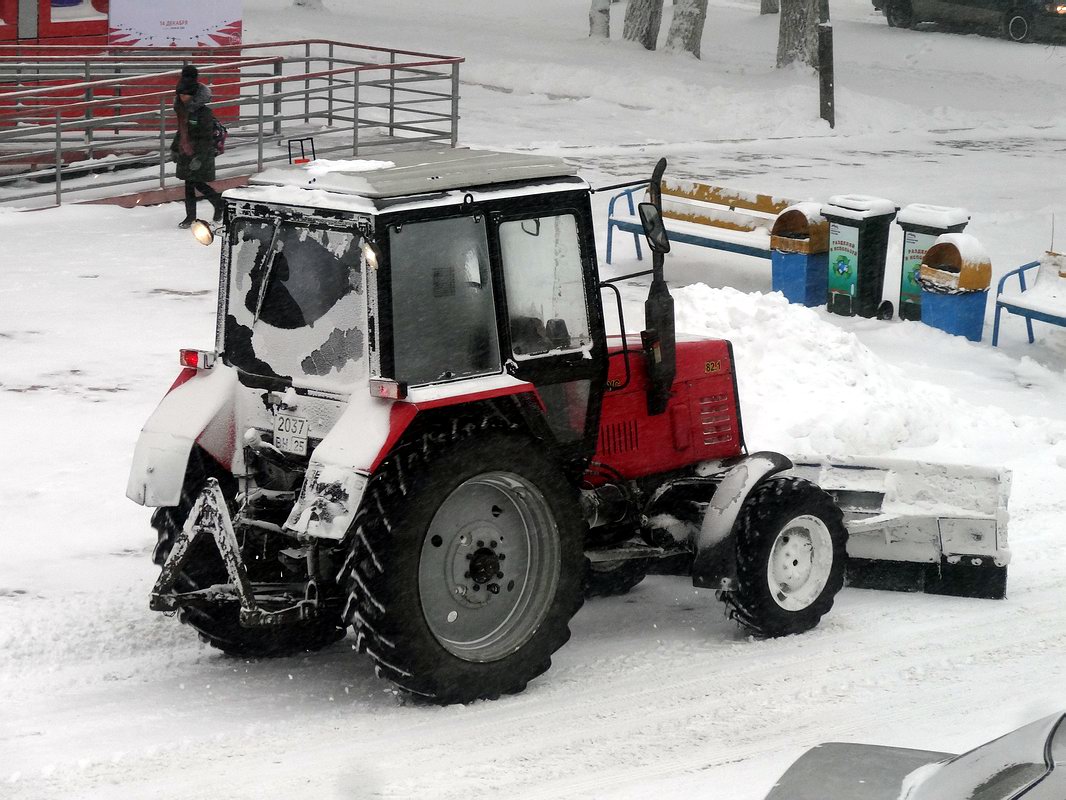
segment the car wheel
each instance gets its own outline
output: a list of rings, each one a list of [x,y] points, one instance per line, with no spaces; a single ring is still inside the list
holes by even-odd
[[[904,28],[908,28],[912,27],[914,21],[912,8],[910,0],[888,0],[884,8],[886,19],[890,27]]]
[[[1004,25],[1004,32],[1007,38],[1016,42],[1028,42],[1032,41],[1032,27],[1033,19],[1031,13],[1023,9],[1018,8],[1014,8],[1006,14]]]

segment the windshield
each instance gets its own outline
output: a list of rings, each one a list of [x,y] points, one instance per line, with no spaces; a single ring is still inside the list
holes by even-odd
[[[225,353],[228,363],[250,373],[290,381],[296,386],[344,391],[365,374],[364,344],[365,310],[360,235],[355,231],[312,227],[287,221],[238,219],[231,237],[227,315],[225,325]]]

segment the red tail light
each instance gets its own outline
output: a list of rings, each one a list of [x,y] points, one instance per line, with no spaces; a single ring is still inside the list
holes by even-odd
[[[199,370],[211,369],[214,365],[216,358],[216,354],[212,352],[188,349],[181,349],[179,355],[179,362],[182,367]]]

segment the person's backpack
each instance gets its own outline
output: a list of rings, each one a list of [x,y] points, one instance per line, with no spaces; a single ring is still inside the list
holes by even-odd
[[[213,128],[213,139],[215,146],[216,155],[222,155],[225,151],[226,141],[228,134],[228,129],[220,122],[215,118]]]

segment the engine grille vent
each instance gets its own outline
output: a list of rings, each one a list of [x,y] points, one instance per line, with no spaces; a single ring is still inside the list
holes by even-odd
[[[700,419],[704,445],[712,445],[731,441],[734,437],[734,427],[731,406],[727,395],[714,395],[700,398]]]
[[[635,421],[628,421],[601,426],[600,433],[601,450],[606,455],[619,454],[639,448],[638,433],[638,427]]]

